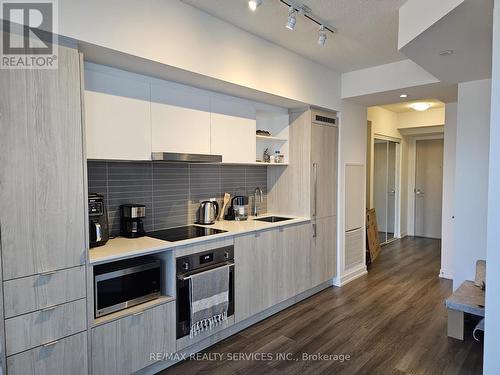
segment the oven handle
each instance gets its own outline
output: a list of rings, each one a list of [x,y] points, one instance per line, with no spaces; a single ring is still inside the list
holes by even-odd
[[[182,281],[188,280],[192,278],[192,276],[202,274],[213,271],[214,270],[222,268],[227,268],[234,267],[234,263],[233,262],[229,262],[225,264],[224,265],[211,268],[210,269],[195,273],[192,274],[188,276],[177,275],[177,278]]]

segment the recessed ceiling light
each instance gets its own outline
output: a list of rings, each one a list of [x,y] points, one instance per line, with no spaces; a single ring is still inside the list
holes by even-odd
[[[409,96],[406,94],[402,94],[401,93],[400,98],[406,98]]]
[[[431,106],[431,104],[427,103],[420,102],[416,103],[412,103],[410,106],[412,108],[417,111],[424,111],[428,110]]]
[[[295,9],[291,6],[289,8],[289,12],[286,28],[293,31],[295,27],[296,23]]]
[[[248,1],[248,3],[249,8],[253,11],[257,11],[255,10],[262,4],[262,0],[252,0]]]
[[[326,42],[327,38],[324,25],[321,25],[319,29],[319,33],[318,42],[319,45],[324,46]]]
[[[439,55],[442,56],[448,56],[454,54],[454,50],[444,50],[440,52]]]

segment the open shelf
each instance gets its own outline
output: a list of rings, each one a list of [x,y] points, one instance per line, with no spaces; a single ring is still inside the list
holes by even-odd
[[[271,136],[257,135],[256,136],[257,141],[261,141],[276,142],[287,142],[288,140],[284,138]]]
[[[112,321],[132,315],[141,313],[146,310],[155,307],[175,300],[175,298],[170,296],[161,296],[154,300],[150,301],[118,311],[98,318],[95,318],[92,324],[92,328]]]

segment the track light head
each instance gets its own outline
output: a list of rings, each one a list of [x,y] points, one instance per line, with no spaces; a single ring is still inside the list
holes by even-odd
[[[296,23],[295,9],[291,6],[289,8],[289,12],[286,28],[293,31],[295,27]]]
[[[319,29],[319,32],[318,43],[320,46],[324,46],[326,42],[327,38],[324,25],[321,25]]]
[[[254,11],[262,4],[262,0],[250,0],[248,1],[248,5],[250,9],[250,10]]]

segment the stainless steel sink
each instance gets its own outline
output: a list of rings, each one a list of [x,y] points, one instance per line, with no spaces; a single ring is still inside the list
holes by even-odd
[[[275,216],[267,216],[269,217],[257,218],[253,220],[274,223],[288,220],[292,220],[292,218],[283,217]]]

